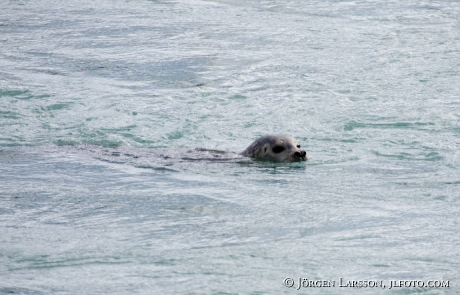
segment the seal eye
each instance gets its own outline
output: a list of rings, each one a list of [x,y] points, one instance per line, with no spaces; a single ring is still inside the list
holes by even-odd
[[[272,148],[272,151],[276,154],[283,152],[285,149],[283,146],[276,146]]]
[[[300,148],[302,146],[298,145],[297,144],[297,148]]]

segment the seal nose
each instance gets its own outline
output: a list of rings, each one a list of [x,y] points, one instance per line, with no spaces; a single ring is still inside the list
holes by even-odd
[[[306,156],[306,152],[302,150],[295,152],[294,155],[295,157],[300,158],[305,158]]]

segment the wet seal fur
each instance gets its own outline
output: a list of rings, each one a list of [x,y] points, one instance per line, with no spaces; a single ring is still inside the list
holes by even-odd
[[[212,149],[198,148],[190,150],[184,149],[173,149],[169,148],[163,149],[139,148],[135,148],[128,146],[120,146],[108,147],[93,145],[71,145],[51,147],[46,147],[43,151],[55,153],[62,151],[66,153],[82,153],[105,162],[120,164],[129,164],[135,167],[177,171],[185,167],[192,162],[217,163],[240,163],[244,164],[248,163],[248,157],[257,160],[261,160],[273,162],[297,162],[306,161],[308,158],[305,151],[301,149],[298,141],[289,136],[283,135],[266,135],[256,140],[245,150],[239,153]]]
[[[308,158],[305,151],[301,149],[301,147],[298,141],[292,137],[285,135],[265,135],[256,140],[245,150],[240,154],[243,156],[250,157],[256,159],[278,162],[295,162],[306,161]]]

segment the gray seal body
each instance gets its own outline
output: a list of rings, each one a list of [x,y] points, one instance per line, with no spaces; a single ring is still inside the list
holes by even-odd
[[[305,161],[308,159],[305,151],[300,148],[301,147],[298,141],[290,136],[284,135],[266,135],[261,137],[256,140],[245,150],[240,155],[257,159],[266,160],[277,162],[294,162]]]

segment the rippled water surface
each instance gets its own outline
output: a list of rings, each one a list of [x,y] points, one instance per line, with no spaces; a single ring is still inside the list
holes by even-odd
[[[456,1],[193,1],[104,0],[100,1],[4,0],[0,2],[0,294],[414,294],[460,294],[460,3]],[[285,133],[297,138],[310,157],[309,162],[278,164],[254,161],[237,156],[256,138],[269,133]],[[230,159],[216,160],[190,155],[196,147],[227,151]],[[395,280],[448,283],[442,287],[418,286],[391,287]],[[334,282],[333,287],[308,287],[308,281],[297,291],[299,278]],[[352,280],[382,282],[384,286],[363,288],[341,286]]]

